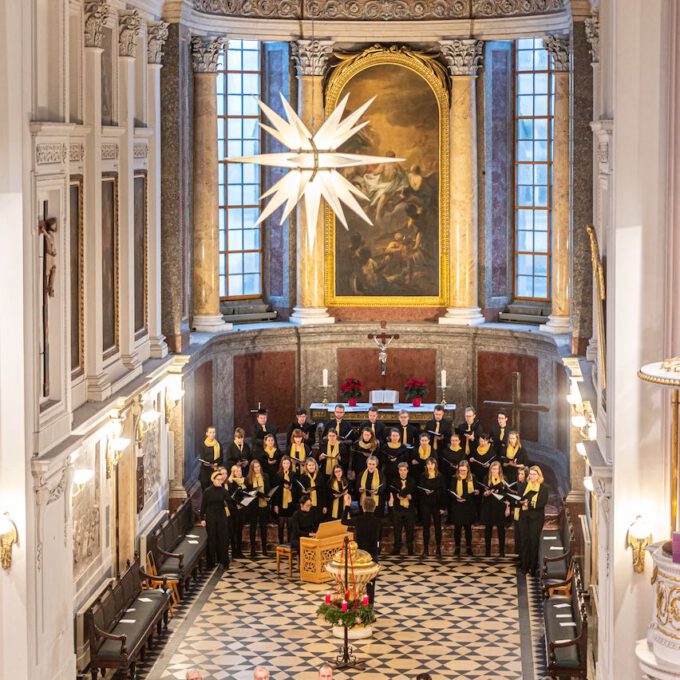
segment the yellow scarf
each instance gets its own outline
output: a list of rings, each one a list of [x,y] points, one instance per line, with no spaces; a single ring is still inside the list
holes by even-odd
[[[284,486],[283,490],[282,499],[282,508],[287,509],[292,502],[292,491]],[[283,478],[285,483],[290,485],[290,472],[283,472]]]
[[[341,498],[333,498],[332,512],[331,515],[333,519],[337,519],[340,517],[339,510],[339,506]],[[339,493],[342,489],[337,479],[334,479],[331,485],[331,488],[334,493]]]
[[[435,431],[438,435],[440,432],[440,425],[441,421],[436,421],[435,424]],[[435,436],[433,444],[435,450],[439,449],[438,448],[438,440]]]
[[[409,507],[410,502],[408,498],[406,498],[398,497],[400,503],[402,507],[407,508]],[[407,480],[403,479],[401,479],[401,491],[405,491],[406,485]]]
[[[505,431],[505,427],[502,427],[500,428],[499,439],[502,441],[504,437]]]
[[[527,505],[522,507],[523,510],[527,510],[530,504],[535,509],[538,497],[538,493],[541,487],[541,483],[539,482],[534,483],[528,482],[526,487],[522,495],[525,496],[530,492],[535,492],[532,498]]]
[[[465,438],[465,454],[469,456],[470,450],[470,441],[466,436]],[[470,428],[466,426],[466,428],[465,433],[469,434],[473,432],[474,431]]]
[[[273,459],[274,455],[276,451],[276,447],[273,448],[269,447],[265,447],[264,450],[266,454],[270,460]]]
[[[309,485],[310,499],[313,507],[317,507],[317,496],[316,485],[317,471],[312,476],[307,472],[306,474],[310,481]]]
[[[420,446],[418,451],[420,459],[422,461],[426,460],[430,457],[431,453],[431,447],[429,444],[424,448]]]
[[[490,487],[498,485],[502,483],[500,477],[490,477],[489,480],[489,485]]]
[[[325,462],[326,464],[325,471],[326,475],[331,475],[334,466],[339,454],[339,445],[337,442],[333,447],[328,441],[326,452],[326,458]]]
[[[449,446],[449,450],[453,452],[458,452],[462,450],[462,447],[460,446],[453,447]]]
[[[514,447],[509,444],[508,444],[506,448],[506,458],[510,460],[514,459],[519,449],[519,446]]]
[[[306,456],[305,446],[302,442],[299,445],[294,443],[291,445],[290,454],[291,459],[299,462],[303,462]]]
[[[463,482],[467,480],[467,493],[470,495],[474,493],[474,483],[471,476],[469,474],[465,480],[458,477],[456,485],[456,494],[462,498],[463,494]]]
[[[260,475],[256,475],[254,478],[254,485],[259,494],[264,494],[264,478]],[[267,502],[266,498],[263,498],[258,495],[258,506],[261,508],[267,507]]]
[[[380,484],[380,479],[378,470],[377,469],[373,472],[373,476],[371,486],[371,490],[375,492],[378,488]],[[362,475],[360,481],[360,488],[365,490],[369,471],[365,470]],[[360,497],[360,501],[363,505],[366,495],[365,491],[361,491]],[[373,494],[374,499],[376,494]]]
[[[436,474],[437,473],[428,471],[427,474],[427,478],[432,479],[434,479],[436,476]]]
[[[372,442],[366,442],[362,440],[359,441],[359,446],[364,449],[369,450],[372,448]]]
[[[221,448],[219,443],[216,439],[210,442],[207,438],[204,441],[204,446],[213,448],[213,462],[217,462],[220,458],[221,452]]]
[[[402,446],[401,442],[390,442],[392,441],[388,442],[388,447],[393,449],[397,449],[401,447]]]
[[[487,454],[490,449],[490,445],[488,442],[486,445],[482,445],[478,446],[477,450],[477,454],[483,456]]]
[[[408,442],[408,426],[403,426],[402,429],[403,430],[402,439],[403,444],[407,444]]]

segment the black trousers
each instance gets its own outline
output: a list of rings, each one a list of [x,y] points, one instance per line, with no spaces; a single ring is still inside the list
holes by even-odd
[[[522,549],[521,546],[522,544],[519,523],[519,521],[514,521],[513,523],[514,529],[515,551],[521,560]]]
[[[229,536],[229,523],[226,514],[215,518],[208,516],[206,520],[207,544],[207,558],[208,568],[212,568],[217,563],[228,566],[229,562],[228,548],[230,539]]]
[[[426,551],[429,547],[430,533],[430,529],[432,522],[434,525],[434,530],[437,549],[440,549],[442,538],[442,524],[441,515],[438,506],[422,505],[423,542],[424,548]]]
[[[454,540],[455,546],[459,551],[461,544],[461,540],[462,530],[464,527],[465,538],[466,542],[466,546],[469,551],[472,547],[472,525],[470,524],[460,525],[462,524],[454,524]]]
[[[505,528],[504,524],[496,525],[499,543],[499,551],[502,557],[505,552]],[[485,525],[485,545],[486,551],[489,555],[491,551],[492,534],[493,525]]]
[[[521,548],[520,559],[520,566],[523,571],[532,571],[538,569],[538,556],[540,541],[544,520],[542,516],[531,517],[520,514],[519,526],[520,532],[520,544]]]
[[[242,544],[243,528],[245,524],[245,515],[246,511],[242,508],[234,512],[231,517],[232,530],[231,531],[231,537],[232,555],[238,555],[242,554]]]
[[[278,531],[278,542],[283,545],[284,541],[284,530],[289,543],[290,541],[290,525],[291,517],[278,515],[277,517]]]
[[[262,508],[258,507],[254,507],[251,512],[250,521],[250,543],[251,553],[255,553],[255,543],[258,524],[260,528],[260,533],[262,552],[265,553],[267,544],[267,525],[269,517],[269,508],[267,507]],[[253,504],[258,503],[255,500]]]
[[[399,550],[402,544],[402,529],[405,529],[406,539],[406,544],[409,551],[413,551],[414,541],[414,536],[415,518],[413,512],[405,512],[394,509],[393,514],[394,540],[394,549]]]

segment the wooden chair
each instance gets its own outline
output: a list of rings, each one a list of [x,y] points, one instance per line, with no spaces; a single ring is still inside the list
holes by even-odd
[[[280,576],[280,560],[283,558],[288,560],[289,572],[291,579],[293,575],[293,552],[291,546],[288,544],[278,544],[275,549],[276,565],[277,576]]]
[[[171,596],[170,615],[173,615],[173,605],[177,605],[180,599],[179,588],[180,576],[176,574],[171,574],[169,575],[165,575],[167,585],[170,589]],[[158,576],[158,572],[152,550],[149,551],[146,557],[148,573],[153,576]]]

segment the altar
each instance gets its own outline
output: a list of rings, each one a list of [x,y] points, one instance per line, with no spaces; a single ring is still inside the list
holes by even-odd
[[[372,404],[368,402],[359,402],[354,406],[350,406],[346,403],[340,402],[333,402],[326,405],[320,402],[310,404],[310,415],[315,422],[325,422],[333,418],[336,404],[342,404],[345,408],[345,414],[344,419],[353,423],[360,423],[368,420],[368,411]],[[378,420],[397,423],[399,411],[404,410],[408,412],[410,423],[425,423],[433,418],[433,412],[438,403],[422,403],[417,407],[407,401],[406,403],[396,403],[389,407],[378,407]],[[445,411],[445,418],[455,422],[456,405],[447,403],[444,407]]]

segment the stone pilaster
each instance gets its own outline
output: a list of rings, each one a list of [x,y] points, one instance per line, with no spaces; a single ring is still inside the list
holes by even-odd
[[[323,211],[319,211],[315,232],[316,236],[313,244],[309,244],[307,218],[304,209],[298,204],[296,216],[297,234],[297,299],[290,322],[300,325],[308,325],[334,323],[334,318],[329,315],[325,306],[324,291],[324,277],[325,273]],[[328,40],[300,40],[292,44],[292,51],[297,71],[299,115],[309,130],[314,134],[324,121],[323,79],[328,59],[332,51],[333,42]]]
[[[161,63],[163,46],[168,36],[168,24],[161,21],[147,23],[147,124],[153,132],[149,140],[148,177],[148,219],[149,241],[148,253],[149,261],[149,331],[150,351],[152,358],[163,358],[168,352],[168,347],[161,329],[161,300],[162,296],[161,281],[161,142]]]
[[[450,240],[451,255],[449,285],[449,300],[446,314],[438,322],[444,324],[473,326],[485,322],[478,305],[477,254],[478,229],[477,126],[476,85],[477,73],[483,58],[483,41],[453,39],[440,41],[441,51],[446,61],[451,79],[450,132]]]
[[[571,329],[569,296],[570,290],[570,250],[571,246],[570,161],[569,136],[570,124],[570,80],[571,60],[569,36],[547,36],[544,40],[544,44],[549,53],[553,68],[555,85],[554,106],[552,210],[551,264],[552,282],[551,286],[552,310],[548,322],[540,327],[544,331],[557,334],[569,333]]]
[[[84,161],[87,171],[84,175],[84,214],[86,254],[85,259],[85,280],[89,282],[84,308],[85,349],[85,367],[88,396],[90,400],[101,401],[111,394],[111,384],[103,366],[103,324],[101,298],[103,293],[102,284],[102,255],[101,152],[102,138],[101,115],[101,66],[103,31],[109,12],[107,0],[90,0],[84,3],[84,35],[85,43],[83,67],[83,85],[85,95],[83,99],[83,124],[91,130],[85,141],[85,156]]]
[[[228,330],[233,326],[224,322],[220,309],[218,265],[218,183],[216,96],[216,73],[220,54],[225,49],[226,39],[222,37],[195,37],[191,40],[192,60],[194,73],[193,206],[193,326],[197,331],[214,332]]]

